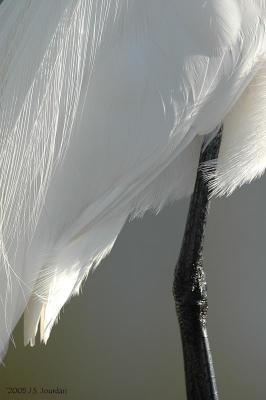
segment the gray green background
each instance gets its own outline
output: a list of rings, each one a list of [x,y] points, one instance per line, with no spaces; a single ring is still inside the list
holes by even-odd
[[[5,362],[6,366],[0,368],[0,400],[55,399],[79,400],[83,399],[102,400],[168,400],[185,399],[184,378],[180,340],[171,291],[174,266],[178,256],[189,200],[183,200],[162,211],[158,216],[150,215],[126,225],[119,237],[112,252],[95,272],[89,276],[83,288],[83,294],[74,298],[65,307],[58,324],[54,329],[46,347],[38,343],[34,349],[23,347],[22,320],[15,330],[16,350],[11,343]],[[266,177],[243,188],[227,199],[215,200],[212,204],[206,239],[205,260],[208,280],[209,308],[208,324],[221,399],[266,399],[266,256]],[[23,395],[7,396],[5,386],[35,386],[56,387],[57,385],[68,390],[67,396],[27,396]]]

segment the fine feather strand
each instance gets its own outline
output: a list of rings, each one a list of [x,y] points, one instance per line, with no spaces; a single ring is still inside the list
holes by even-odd
[[[11,13],[6,33],[7,37],[1,59],[1,71],[4,75],[1,84],[1,125],[0,180],[1,191],[0,226],[1,269],[6,273],[2,286],[6,286],[6,291],[1,290],[1,303],[6,329],[10,334],[13,327],[10,309],[15,301],[14,289],[22,292],[25,306],[32,287],[32,282],[22,278],[17,267],[18,245],[24,242],[24,249],[29,246],[35,231],[45,200],[48,188],[53,175],[63,159],[68,146],[77,108],[79,103],[84,70],[84,64],[89,36],[91,36],[89,71],[93,69],[93,62],[104,20],[95,27],[93,19],[97,13],[102,16],[106,10],[101,8],[98,1],[96,5],[99,9],[95,13],[93,1],[66,1],[64,5],[44,7],[44,3],[32,5],[28,14],[33,18],[31,30],[27,30],[25,24],[29,18],[19,19],[22,14],[27,16],[28,1],[20,2],[21,12],[14,16],[14,4],[8,6]],[[38,16],[42,11],[53,10],[58,20],[55,24],[56,29],[47,43],[39,65],[34,71],[34,63],[29,63],[24,55],[24,69],[15,63],[17,54],[13,53],[13,47],[29,45],[33,59],[35,54],[32,48],[36,42],[30,36],[39,22]],[[2,19],[7,16],[7,10],[3,10]],[[13,27],[16,17],[17,27]],[[38,27],[39,34],[44,32]],[[27,270],[27,275],[32,274]],[[19,98],[15,98],[18,92]]]

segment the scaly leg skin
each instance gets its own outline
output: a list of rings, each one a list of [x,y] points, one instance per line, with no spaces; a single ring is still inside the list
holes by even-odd
[[[193,194],[191,199],[182,246],[178,262],[176,266],[174,280],[173,291],[180,328],[182,341],[187,394],[187,400],[218,400],[218,396],[214,371],[207,331],[207,312],[208,308],[207,299],[207,288],[202,256],[204,235],[209,207],[209,191],[207,182],[204,181],[202,171],[198,168],[197,176]],[[217,158],[220,146],[222,127],[213,140],[208,144],[206,148],[202,147],[199,164]]]

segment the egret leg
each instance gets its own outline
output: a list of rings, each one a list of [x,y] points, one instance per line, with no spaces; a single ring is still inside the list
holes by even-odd
[[[198,168],[197,176],[193,194],[191,200],[179,259],[175,270],[173,292],[180,327],[183,351],[187,396],[187,400],[218,400],[218,396],[212,358],[207,331],[207,312],[208,308],[207,299],[207,290],[206,279],[203,267],[203,242],[205,229],[209,207],[209,191],[207,183],[204,181],[202,171]],[[206,147],[202,147],[199,164],[218,157],[222,128],[215,137]]]

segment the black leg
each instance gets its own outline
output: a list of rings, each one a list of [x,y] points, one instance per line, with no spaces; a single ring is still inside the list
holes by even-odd
[[[211,353],[209,343],[206,324],[208,307],[207,302],[207,293],[206,280],[203,265],[203,259],[202,255],[204,234],[209,207],[208,190],[208,184],[204,182],[202,173],[199,167],[198,171],[193,195],[192,196],[183,241],[179,258],[175,272],[173,290],[177,314],[180,326],[183,350],[187,393],[187,400],[218,400],[218,396]],[[203,162],[217,158],[219,151],[222,128],[206,148],[202,148],[199,165]]]

